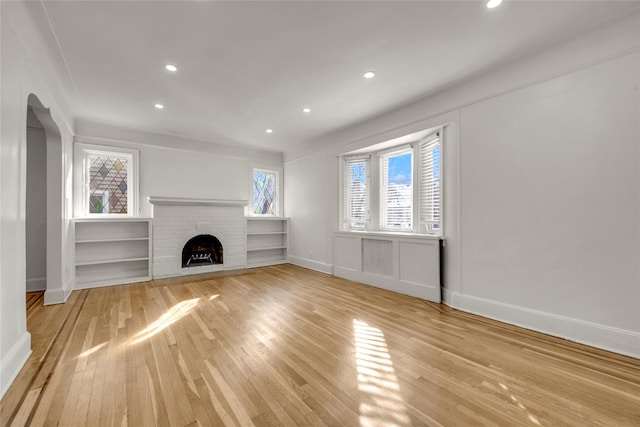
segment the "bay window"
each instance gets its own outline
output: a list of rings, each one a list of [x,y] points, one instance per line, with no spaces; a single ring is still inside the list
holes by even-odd
[[[343,178],[342,193],[343,213],[342,211],[343,230],[402,232],[442,235],[441,213],[442,203],[441,181],[442,177],[441,135],[442,130],[438,129],[422,135],[414,141],[389,148],[360,152],[356,155],[346,155],[342,157]]]

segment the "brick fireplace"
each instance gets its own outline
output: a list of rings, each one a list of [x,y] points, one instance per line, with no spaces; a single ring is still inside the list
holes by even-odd
[[[248,202],[241,200],[226,200],[149,197],[148,201],[153,205],[153,278],[171,277],[211,272],[227,269],[245,268],[247,260],[244,209]],[[185,246],[194,241],[205,241],[201,236],[211,236],[212,240],[219,242],[221,248],[200,244],[192,258],[188,263],[183,259]]]

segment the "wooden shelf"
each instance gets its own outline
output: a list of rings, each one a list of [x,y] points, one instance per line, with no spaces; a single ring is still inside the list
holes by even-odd
[[[101,264],[111,264],[127,262],[146,261],[150,259],[147,257],[141,257],[139,258],[126,258],[116,259],[104,260],[100,260],[85,262],[76,262],[76,266],[98,265]]]
[[[138,241],[145,241],[150,239],[147,237],[140,237],[138,238],[120,238],[108,239],[80,240],[76,240],[75,244],[90,243],[94,243],[115,242]]]
[[[247,235],[252,235],[250,236],[257,235],[276,235],[287,234],[287,232],[285,231],[277,231],[275,232],[255,232],[247,233]]]
[[[143,281],[151,279],[151,219],[147,218],[113,219],[109,218],[97,219],[74,219],[75,242],[76,289],[86,288]]]
[[[246,217],[247,242],[247,266],[252,267],[265,266],[286,263],[288,256],[288,218],[278,217]]]
[[[248,248],[247,250],[248,252],[257,251],[261,251],[277,249],[285,249],[288,247],[283,245],[284,246],[276,246],[266,247]]]

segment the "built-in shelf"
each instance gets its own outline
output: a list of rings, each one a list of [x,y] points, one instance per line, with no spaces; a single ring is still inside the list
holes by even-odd
[[[84,262],[76,262],[76,266],[98,265],[101,264],[112,264],[130,262],[143,261],[147,261],[150,259],[147,257],[141,257],[139,258],[125,258],[106,260],[100,260]]]
[[[147,237],[140,237],[138,238],[128,238],[106,239],[97,239],[77,240],[76,238],[76,242],[77,244],[88,243],[109,242],[115,242],[136,241],[147,241],[150,239]]]
[[[287,232],[285,231],[278,231],[274,232],[255,232],[247,233],[247,235],[278,235],[287,234]]]
[[[248,248],[247,250],[248,252],[257,251],[263,251],[277,249],[285,249],[288,247],[283,245],[284,246],[274,246],[255,248]]]
[[[151,276],[151,218],[114,218],[86,219],[74,219],[75,243],[75,254],[76,288],[86,288],[136,282],[150,280]]]
[[[246,217],[247,243],[247,267],[255,267],[273,265],[286,263],[288,255],[287,253],[289,240],[288,237],[288,218],[278,217]]]

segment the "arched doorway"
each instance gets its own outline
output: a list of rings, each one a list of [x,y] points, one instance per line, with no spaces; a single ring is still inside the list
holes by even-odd
[[[63,187],[63,163],[61,133],[50,113],[34,94],[28,96],[27,109],[27,155],[25,211],[26,223],[26,256],[27,290],[39,288],[44,291],[44,304],[59,302],[47,297],[47,291],[62,289],[62,265]]]
[[[47,200],[47,159],[46,134],[44,128],[33,111],[32,107],[28,106],[27,111],[27,126],[26,133],[27,137],[26,186],[25,206],[26,258],[25,264],[26,270],[26,292],[46,291],[46,264]]]

